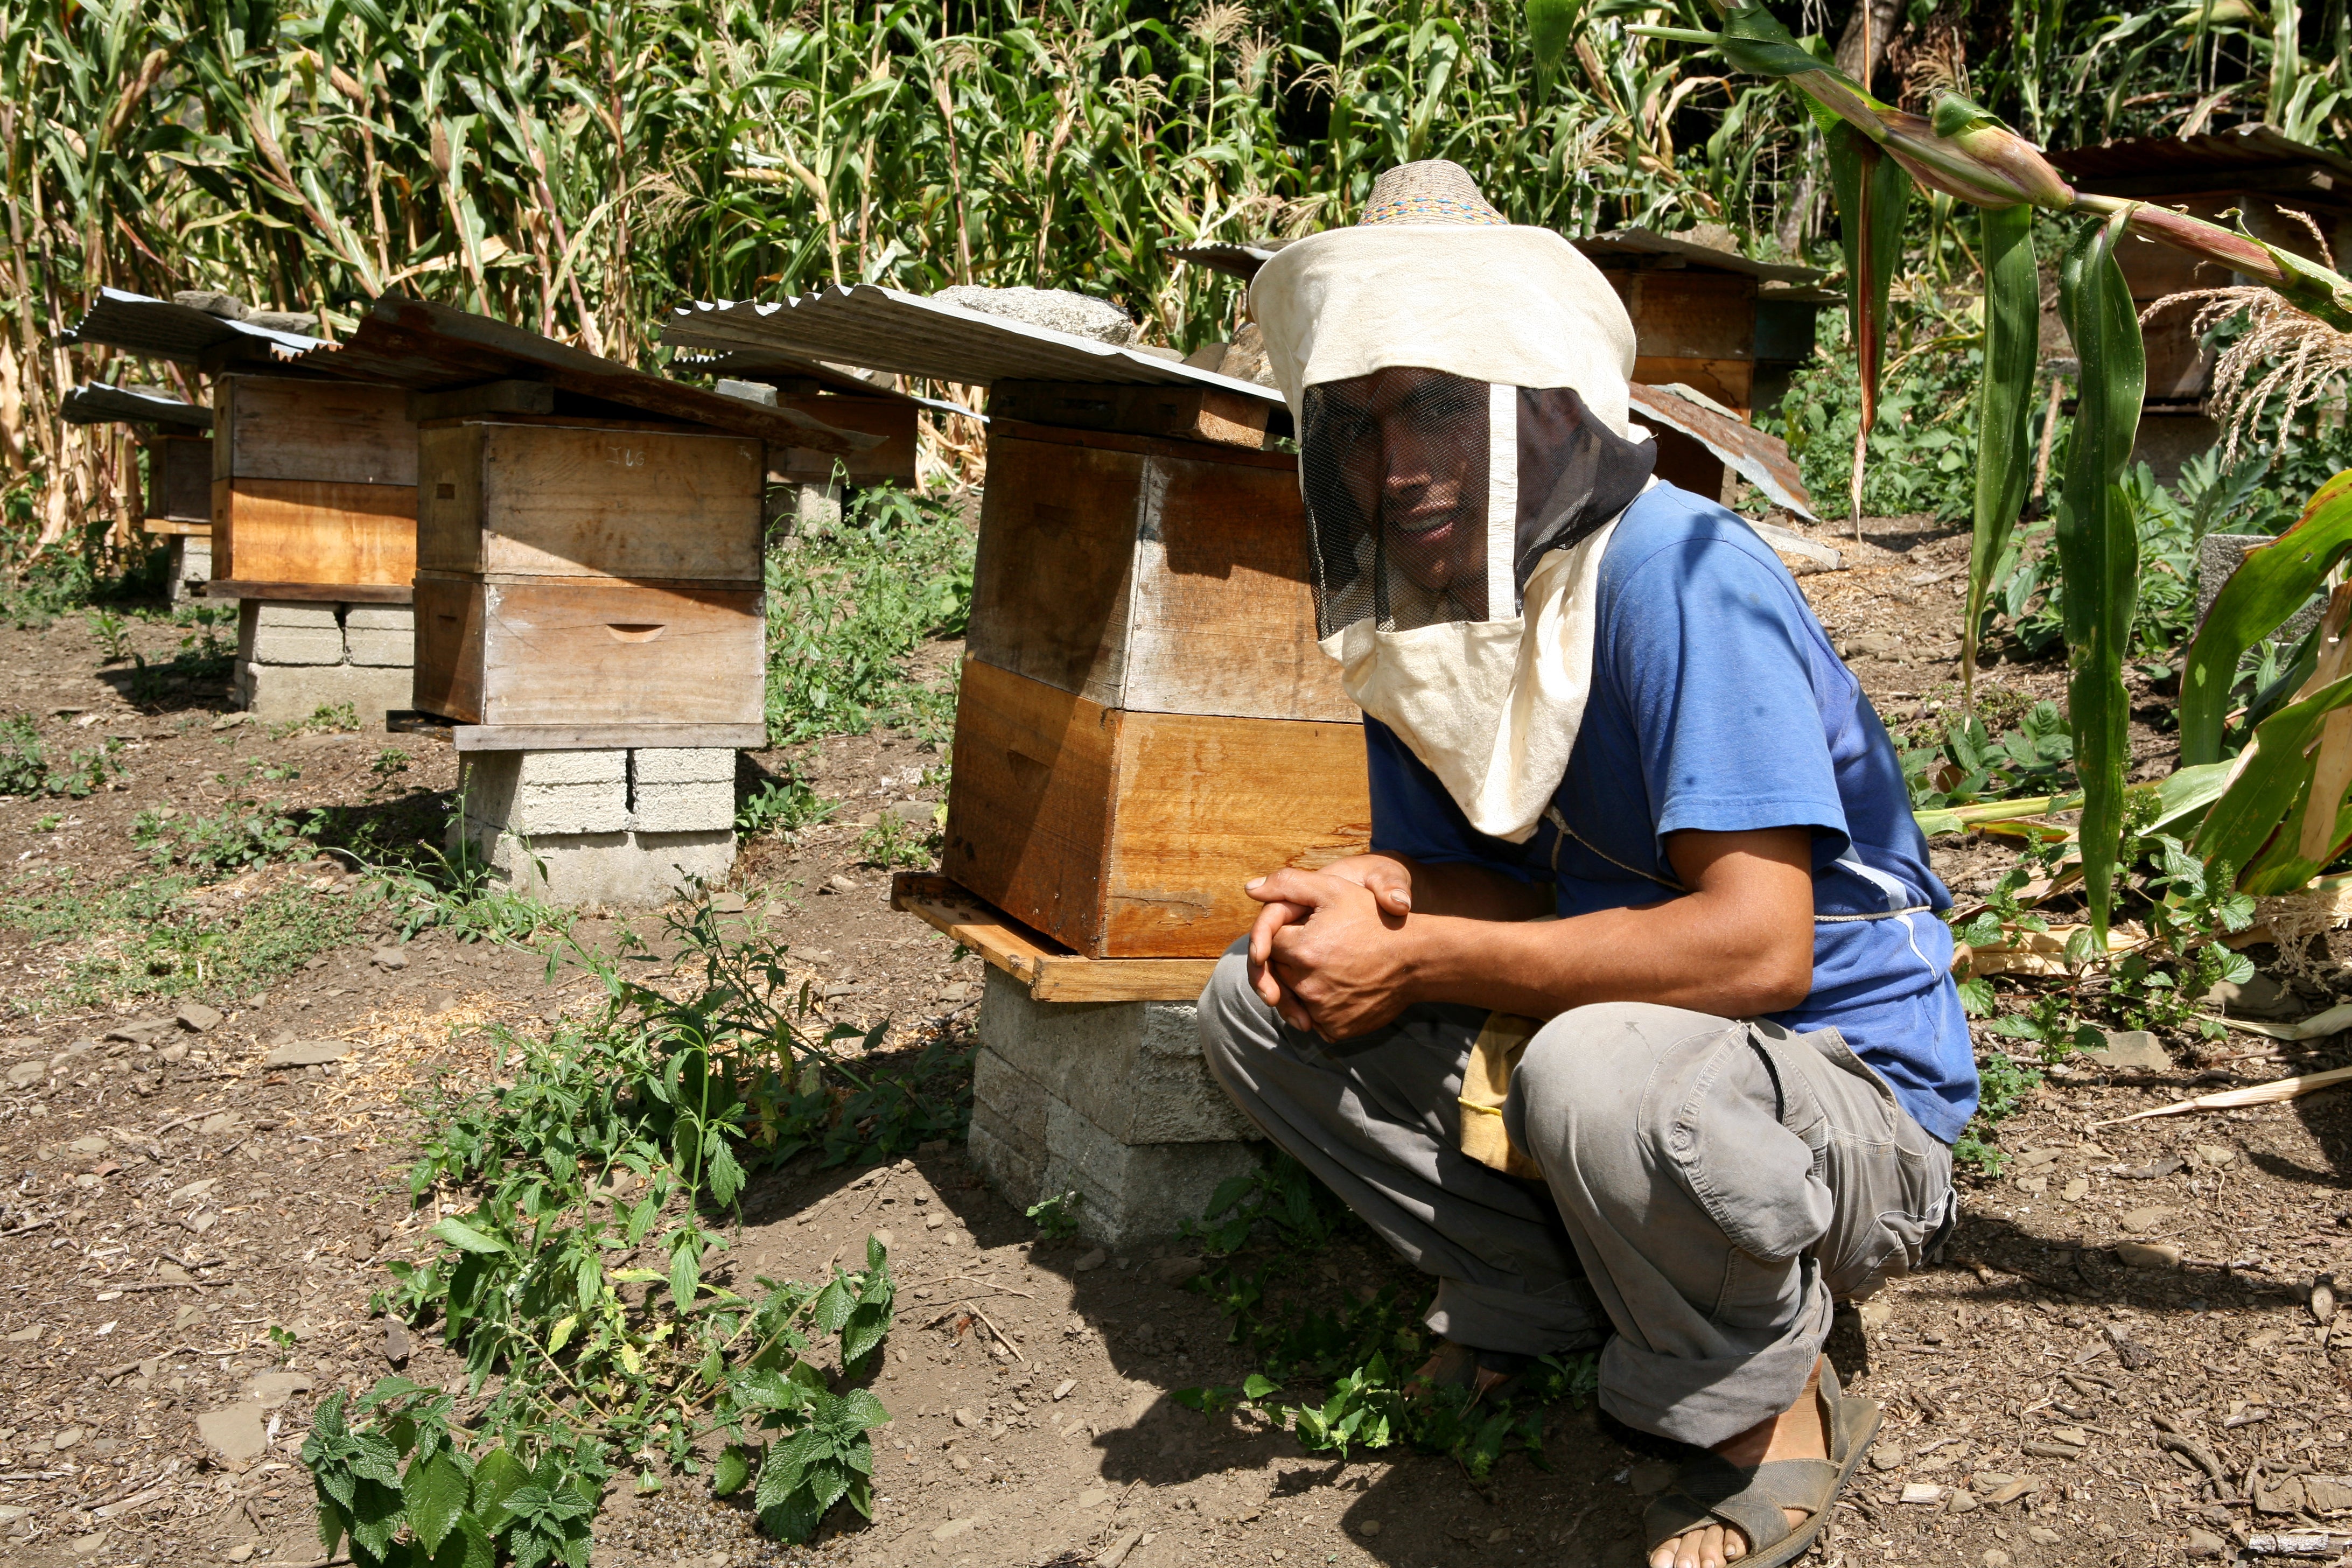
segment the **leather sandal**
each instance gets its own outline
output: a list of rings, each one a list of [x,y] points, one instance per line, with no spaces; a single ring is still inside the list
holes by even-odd
[[[1735,1466],[1714,1455],[1705,1455],[1681,1468],[1671,1486],[1645,1510],[1643,1563],[1663,1543],[1713,1523],[1737,1530],[1747,1542],[1748,1552],[1736,1561],[1738,1568],[1781,1568],[1802,1555],[1815,1542],[1834,1502],[1851,1479],[1879,1427],[1883,1411],[1875,1401],[1843,1394],[1833,1368],[1824,1363],[1819,1386],[1830,1458],[1775,1460],[1753,1467]],[[1807,1510],[1808,1518],[1791,1527],[1783,1510]]]
[[[1425,1398],[1439,1389],[1461,1388],[1470,1391],[1472,1405],[1489,1398],[1501,1398],[1512,1393],[1534,1358],[1524,1354],[1479,1349],[1450,1341],[1441,1341],[1439,1350],[1405,1382],[1407,1398]]]

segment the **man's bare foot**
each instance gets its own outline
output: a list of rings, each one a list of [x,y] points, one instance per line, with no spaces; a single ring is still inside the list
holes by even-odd
[[[1821,1363],[1819,1360],[1803,1390],[1789,1409],[1714,1447],[1710,1451],[1737,1466],[1747,1468],[1783,1459],[1828,1458],[1826,1421],[1819,1395]],[[1749,1546],[1740,1531],[1717,1523],[1696,1529],[1658,1545],[1649,1559],[1650,1568],[1723,1568],[1745,1556]],[[1801,1525],[1810,1515],[1801,1509],[1783,1509],[1791,1528]]]
[[[1480,1351],[1451,1341],[1442,1341],[1437,1351],[1405,1381],[1406,1397],[1418,1402],[1430,1398],[1436,1389],[1459,1387],[1471,1390],[1475,1405],[1515,1381],[1517,1373],[1479,1365]]]

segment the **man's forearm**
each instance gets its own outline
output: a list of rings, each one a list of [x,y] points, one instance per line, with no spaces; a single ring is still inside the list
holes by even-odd
[[[1643,908],[1617,909],[1547,922],[1503,921],[1414,913],[1401,932],[1410,994],[1414,1001],[1464,1003],[1548,1018],[1574,1006],[1611,1001],[1647,1001],[1732,1017],[1755,1016],[1796,1005],[1811,989],[1810,963],[1798,969],[1785,945],[1760,940],[1754,923],[1694,895]]]

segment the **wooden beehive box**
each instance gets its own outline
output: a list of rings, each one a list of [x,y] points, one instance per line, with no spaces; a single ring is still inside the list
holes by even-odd
[[[1370,822],[1360,714],[1316,644],[1304,514],[1294,458],[1233,444],[1023,423],[1004,412],[1056,405],[1017,383],[992,391],[987,484],[958,719],[942,870],[963,888],[1086,957],[1214,957],[1247,929],[1258,907],[1242,891],[1244,879],[1284,865],[1318,866],[1366,847]],[[1097,422],[1171,426],[1162,410],[1146,409],[1106,388]],[[1173,427],[1218,429],[1213,412]]]
[[[759,745],[764,742],[764,621],[761,594],[761,441],[685,425],[508,414],[428,421],[419,428],[415,698],[417,709],[490,730],[501,744]]]
[[[825,483],[837,474],[853,485],[915,482],[918,405],[911,398],[787,393],[778,398],[779,406],[805,414],[835,429],[879,436],[882,443],[865,451],[840,458],[802,447],[772,447],[769,456],[771,468],[778,477],[795,481]]]
[[[215,592],[244,597],[333,597],[331,588],[354,585],[406,589],[415,568],[416,429],[406,413],[406,394],[397,387],[322,379],[232,374],[219,377],[215,402],[211,510]]]
[[[157,433],[142,441],[148,456],[148,489],[143,527],[151,533],[203,535],[210,531],[214,475],[213,437]]]

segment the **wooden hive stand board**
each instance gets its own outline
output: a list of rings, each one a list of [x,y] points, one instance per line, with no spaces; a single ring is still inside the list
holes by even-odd
[[[764,448],[755,439],[683,427],[661,428],[636,423],[484,418],[430,423],[419,434],[418,570],[436,573],[572,578],[756,582],[761,577],[760,507]]]
[[[1317,647],[1303,510],[1293,458],[1206,444],[992,423],[968,648],[979,659],[1108,707],[1133,710],[1353,723],[1359,711],[1340,687],[1336,666]]]
[[[942,868],[948,876],[1012,916],[1087,957],[1215,957],[1249,927],[1258,907],[1242,890],[1246,879],[1286,865],[1314,868],[1368,847],[1370,808],[1360,723],[1125,711],[992,666],[974,656],[965,661],[954,744],[954,775]]]
[[[416,708],[467,723],[497,726],[693,726],[760,724],[764,720],[764,618],[758,584],[512,576],[484,579],[419,572],[416,589],[417,653],[414,690]]]
[[[829,483],[837,474],[854,486],[894,482],[912,485],[916,479],[917,421],[919,405],[910,398],[821,395],[785,395],[779,397],[779,406],[803,413],[835,428],[883,437],[880,446],[841,458],[799,447],[770,447],[768,461],[771,473],[783,481]]]
[[[1014,921],[945,877],[901,872],[892,877],[892,907],[917,916],[1028,987],[1036,1000],[1065,1003],[1105,1003],[1194,1000],[1214,973],[1215,958],[1091,959],[1069,953],[1053,940]]]
[[[216,579],[319,585],[350,584],[406,585],[415,570],[416,427],[406,416],[406,392],[397,387],[324,379],[226,374],[215,384],[210,518],[214,528],[214,572]]]

